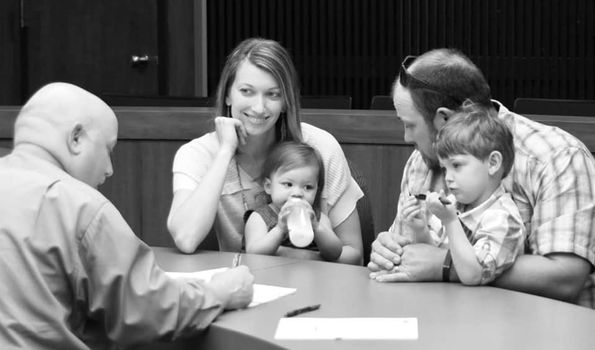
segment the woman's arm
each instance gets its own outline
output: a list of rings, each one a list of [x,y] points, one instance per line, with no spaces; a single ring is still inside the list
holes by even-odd
[[[208,169],[201,180],[193,190],[182,189],[175,191],[167,222],[168,229],[178,249],[186,253],[192,253],[208,234],[213,224],[217,210],[219,200],[224,183],[227,169],[234,155],[239,143],[245,143],[246,131],[239,120],[225,117],[216,117],[215,121],[216,131],[220,147]]]
[[[205,238],[209,232],[213,224],[217,210],[219,200],[224,183],[226,171],[233,156],[228,150],[220,150],[208,171],[201,181],[194,190],[178,190],[174,194],[167,222],[168,229],[173,238],[176,245],[180,251],[187,253],[192,253]]]
[[[246,239],[246,249],[247,253],[263,254],[268,255],[276,255],[277,252],[285,236],[284,231],[277,225],[267,232],[267,226],[261,215],[253,211],[246,223],[244,234]]]
[[[354,208],[350,215],[340,224],[334,228],[334,231],[343,244],[341,253],[337,261],[338,262],[357,265],[363,265],[363,249],[360,225],[358,212],[356,208]]]
[[[323,213],[321,213],[320,219],[314,229],[314,239],[323,259],[329,261],[334,261],[338,259],[342,252],[343,247],[343,243],[332,229],[330,221],[327,215]]]

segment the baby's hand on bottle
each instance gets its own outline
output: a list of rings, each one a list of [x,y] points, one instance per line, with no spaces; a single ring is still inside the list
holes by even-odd
[[[311,221],[314,232],[315,235],[322,231],[329,231],[333,232],[332,225],[329,218],[326,214],[321,212],[319,221],[316,219],[316,215],[312,215]]]
[[[278,220],[279,222],[283,222],[286,227],[288,217],[291,212],[298,209],[302,209],[306,211],[307,214],[311,217],[315,216],[314,211],[309,203],[305,200],[297,198],[291,198],[286,201],[279,211]]]
[[[281,208],[278,215],[278,220],[277,225],[281,231],[286,232],[288,231],[287,225],[287,221],[289,214],[291,211],[291,205],[288,205],[289,201],[288,200]]]

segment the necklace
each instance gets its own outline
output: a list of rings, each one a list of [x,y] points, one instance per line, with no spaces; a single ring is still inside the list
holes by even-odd
[[[236,157],[234,160],[235,161],[237,174],[238,180],[240,187],[240,191],[242,199],[243,207],[244,207],[244,211],[246,211],[248,210],[248,206],[245,194],[244,195],[244,190],[240,173],[239,164],[239,163]]]
[[[238,180],[240,187],[240,191],[244,210],[244,214],[242,215],[242,219],[248,210],[248,206],[241,178],[239,166],[239,161],[238,163],[237,158],[234,158],[234,162],[235,161]],[[240,252],[245,251],[245,232],[241,231],[241,243]]]

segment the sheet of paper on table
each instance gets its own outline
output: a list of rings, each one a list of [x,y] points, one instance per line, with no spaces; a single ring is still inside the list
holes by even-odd
[[[379,340],[400,339],[413,340],[418,339],[418,329],[417,318],[319,318],[293,317],[291,318],[281,318],[279,322],[275,335],[275,339],[280,340],[332,339],[374,339]]]
[[[287,295],[293,294],[296,290],[295,288],[290,288],[259,284],[254,284],[254,289],[253,300],[247,307],[251,307],[275,300]],[[205,281],[209,281],[214,274],[228,270],[227,266],[222,268],[221,268],[192,272],[166,272],[167,275],[174,278],[197,279]]]

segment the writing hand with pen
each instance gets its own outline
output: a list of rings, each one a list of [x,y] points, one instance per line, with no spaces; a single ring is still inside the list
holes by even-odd
[[[250,272],[248,267],[244,265],[240,265],[241,259],[241,254],[237,252],[232,263],[232,268],[223,272],[214,275],[210,282],[210,286],[219,300],[221,300],[226,310],[244,308],[249,305],[253,298],[254,288],[253,290],[254,277]]]

